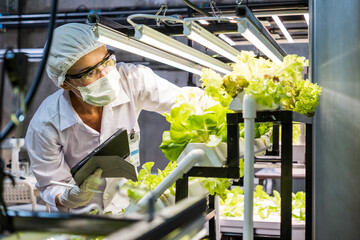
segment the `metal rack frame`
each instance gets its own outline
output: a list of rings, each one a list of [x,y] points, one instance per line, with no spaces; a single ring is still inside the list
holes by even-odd
[[[206,220],[203,213],[206,213],[207,203],[206,199],[202,197],[194,197],[185,199],[178,204],[170,207],[165,208],[158,212],[153,217],[140,215],[116,216],[106,215],[102,216],[94,215],[63,213],[32,212],[26,211],[7,211],[9,218],[12,223],[12,229],[3,229],[10,230],[15,233],[23,231],[40,232],[47,232],[57,234],[61,233],[74,234],[83,234],[93,236],[104,235],[108,240],[121,239],[141,240],[176,239],[185,235],[188,236],[196,235],[198,231],[201,231]]]
[[[293,122],[300,122],[306,124],[305,158],[306,166],[306,208],[305,239],[309,240],[312,239],[312,122],[312,118],[296,112],[276,110],[277,111],[261,111],[257,112],[255,122],[272,122],[276,125],[282,125],[281,148],[281,154],[280,158],[281,162],[281,211],[280,236],[254,235],[254,239],[276,239],[291,240],[292,230],[292,165],[293,161],[292,156],[292,142]],[[186,174],[176,182],[176,201],[187,197],[188,191],[188,177],[192,176],[197,177],[214,177],[239,179],[239,124],[244,121],[242,113],[227,113],[227,147],[228,153],[226,165],[223,167],[194,167]],[[269,154],[279,159],[278,153],[279,139],[278,126],[273,136],[275,148]],[[214,218],[209,223],[209,239],[215,239],[216,233]],[[213,198],[209,205],[209,212],[214,210]],[[234,233],[230,235],[234,238]]]
[[[305,225],[306,235],[306,239],[311,239],[312,223],[312,209],[311,205],[312,197],[312,118],[292,111],[267,111],[257,112],[255,122],[272,122],[282,126],[281,147],[281,198],[281,213],[280,236],[275,236],[271,238],[267,235],[266,239],[282,239],[291,240],[292,228],[291,219],[292,221],[292,165],[293,161],[292,156],[292,142],[293,122],[300,122],[306,124],[305,161],[306,163],[306,221]],[[239,132],[238,123],[243,122],[242,113],[231,113],[227,115],[228,123],[228,133],[235,135],[227,138],[229,139],[234,139],[231,145],[228,141],[230,147],[230,151],[235,155],[235,159],[238,159],[239,151],[237,151],[238,139],[233,137]],[[265,236],[255,235],[255,239],[263,239]],[[274,142],[279,139],[274,138]]]

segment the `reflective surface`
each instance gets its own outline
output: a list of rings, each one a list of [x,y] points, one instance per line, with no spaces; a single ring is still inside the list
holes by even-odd
[[[324,88],[320,100],[320,104],[315,113],[314,164],[314,172],[315,216],[313,221],[315,225],[315,235],[312,239],[359,239],[360,209],[360,194],[359,187],[360,177],[359,173],[360,169],[360,85],[360,19],[358,11],[360,7],[360,1],[356,0],[339,1],[335,0],[314,0],[310,2],[313,14],[309,17],[315,16],[311,33],[312,79]]]

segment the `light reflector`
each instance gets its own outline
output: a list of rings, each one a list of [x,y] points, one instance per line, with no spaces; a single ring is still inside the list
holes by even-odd
[[[253,26],[251,22],[250,22],[246,19],[241,19],[243,20],[238,20],[238,32],[256,47],[274,62],[277,63],[281,63],[283,58],[283,57],[280,52],[278,52],[274,47],[273,49],[272,45],[267,38],[260,33],[255,26]]]
[[[236,45],[236,43],[230,38],[224,34],[219,34],[219,37],[228,43],[228,44],[232,46]]]
[[[228,65],[207,55],[176,40],[149,27],[145,25],[137,24],[135,26],[135,33],[134,37],[140,41],[165,51],[169,53],[175,54],[179,56],[200,64],[201,65],[208,67],[222,73],[227,74],[231,72],[232,68]]]
[[[98,41],[116,48],[139,55],[152,59],[185,71],[191,72],[198,75],[201,75],[201,70],[203,67],[197,64],[183,59],[165,52],[142,43],[136,40],[129,38],[124,34],[120,32],[114,31],[102,26],[97,26],[94,30],[96,35],[98,36]]]
[[[222,40],[215,36],[204,28],[197,24],[193,22],[189,21],[190,22],[185,22],[183,25],[184,29],[183,34],[192,40],[197,42],[200,44],[229,59],[233,62],[237,62],[238,61],[237,57],[240,53],[240,52]]]

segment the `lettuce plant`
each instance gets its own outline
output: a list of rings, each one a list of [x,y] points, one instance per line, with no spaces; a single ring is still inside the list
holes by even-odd
[[[271,216],[280,216],[281,204],[281,200],[280,193],[275,190],[273,192],[273,196],[271,196],[264,191],[262,185],[257,185],[254,194],[254,216],[259,216],[261,219],[265,219]],[[244,211],[244,196],[243,189],[237,186],[230,190],[226,189],[224,193],[227,197],[220,199],[220,206],[221,204],[220,213],[222,216],[237,217],[243,217]],[[292,214],[293,220],[301,221],[305,221],[305,193],[301,191],[296,193],[292,193]]]
[[[304,67],[308,65],[308,61],[303,57],[299,57],[295,54],[285,56],[282,63],[278,64],[260,57],[258,59],[252,51],[242,51],[238,57],[239,61],[233,65],[233,71],[222,78],[222,85],[219,76],[214,71],[209,69],[204,70],[200,80],[207,86],[210,82],[216,80],[216,84],[212,83],[210,85],[212,89],[209,93],[210,95],[214,94],[215,96],[221,94],[225,91],[229,96],[234,97],[243,92],[255,98],[257,103],[269,107],[276,105],[282,105],[283,110],[291,110],[312,117],[318,104],[318,98],[321,93],[321,87],[308,81],[303,79],[302,74]],[[217,87],[219,93],[214,93]]]

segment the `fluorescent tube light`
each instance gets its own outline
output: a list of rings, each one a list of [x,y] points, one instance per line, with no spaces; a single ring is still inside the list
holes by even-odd
[[[274,48],[268,39],[260,33],[256,27],[249,21],[246,19],[239,19],[238,22],[238,32],[256,47],[274,62],[277,63],[281,63],[283,58],[282,54]]]
[[[93,30],[98,37],[98,41],[116,48],[139,55],[158,61],[163,63],[198,75],[202,74],[201,70],[203,67],[197,64],[183,59],[147,45],[140,42],[136,40],[129,38],[124,34],[120,32],[111,30],[105,27],[99,25]]]
[[[215,36],[204,28],[197,24],[191,21],[190,21],[183,23],[184,30],[183,32],[185,36],[214,51],[229,59],[234,62],[238,62],[237,56],[241,53],[240,52],[222,40]]]
[[[135,33],[134,37],[139,40],[152,46],[187,59],[225,74],[231,73],[232,67],[203,53],[177,41],[174,39],[151,28],[145,25],[139,24],[135,24]]]
[[[237,19],[236,21],[233,17],[229,17],[228,16],[229,22],[233,23],[237,23]]]
[[[247,6],[241,5],[237,5],[237,15],[239,18],[235,19],[239,22],[237,24],[238,28],[238,32],[241,34],[256,47],[275,63],[281,63],[286,53],[281,47],[273,38],[271,35],[255,16]]]
[[[307,24],[309,27],[309,14],[307,13],[303,15],[305,16],[304,17]]]
[[[230,38],[224,34],[219,34],[219,37],[228,43],[228,44],[232,46],[236,45],[236,43]]]
[[[198,22],[204,25],[209,25],[209,22],[205,20],[200,20],[202,19],[198,20]]]
[[[280,19],[277,15],[272,15],[272,17],[275,22],[278,26],[288,41],[288,42],[293,43],[294,41],[290,34],[289,33],[286,28],[283,24]]]

